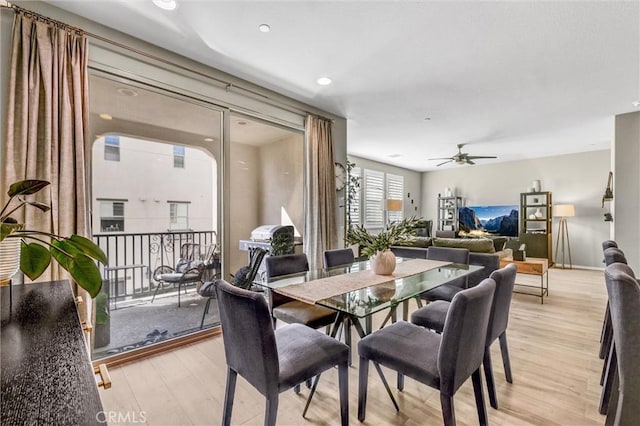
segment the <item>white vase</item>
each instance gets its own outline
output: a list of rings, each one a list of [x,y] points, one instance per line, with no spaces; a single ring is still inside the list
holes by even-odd
[[[393,252],[389,250],[387,250],[380,252],[376,253],[371,259],[371,264],[373,272],[377,275],[391,275],[395,269],[396,265],[396,258]]]
[[[13,276],[19,268],[20,262],[20,238],[6,238],[0,242],[0,285],[6,284]]]
[[[533,184],[533,192],[540,192],[541,190],[541,184],[540,180],[534,180],[532,186]]]
[[[543,214],[540,208],[537,208],[534,214],[535,218],[539,219],[542,218],[543,218]]]

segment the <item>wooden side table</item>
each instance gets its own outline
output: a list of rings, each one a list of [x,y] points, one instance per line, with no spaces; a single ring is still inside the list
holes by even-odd
[[[515,293],[527,294],[533,296],[540,297],[542,305],[544,302],[544,295],[549,296],[548,263],[548,259],[544,258],[536,258],[530,257],[523,261],[517,261],[510,257],[500,259],[500,267],[502,268],[509,264],[515,264],[517,268],[517,272],[521,274],[540,276],[540,286],[521,284],[516,283],[517,288],[522,288],[522,291],[514,290]],[[527,292],[526,288],[536,289],[535,293],[529,289]],[[546,279],[546,286],[545,283],[545,277]]]

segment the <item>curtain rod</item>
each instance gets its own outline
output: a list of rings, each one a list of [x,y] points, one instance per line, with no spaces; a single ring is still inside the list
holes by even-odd
[[[243,87],[199,71],[190,68],[132,47],[68,24],[43,15],[21,7],[4,0],[0,0],[0,9],[7,9],[20,12],[37,18],[44,21],[77,33],[80,33],[92,38],[115,46],[179,69],[214,81],[224,86],[226,90],[237,89],[262,99],[266,99],[274,101],[278,103],[280,107],[283,107],[282,102],[274,100],[268,96],[250,89]],[[282,108],[290,112],[297,113],[302,112],[306,114],[316,116],[333,122],[335,120],[320,116],[316,113],[300,109],[292,109]],[[284,103],[284,106],[294,107]]]

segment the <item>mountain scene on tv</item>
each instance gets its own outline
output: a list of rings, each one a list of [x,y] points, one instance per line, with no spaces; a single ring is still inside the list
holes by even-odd
[[[518,207],[514,205],[512,206],[479,206],[463,207],[459,209],[459,221],[460,229],[465,232],[476,230],[484,231],[491,234],[505,236],[518,236]]]

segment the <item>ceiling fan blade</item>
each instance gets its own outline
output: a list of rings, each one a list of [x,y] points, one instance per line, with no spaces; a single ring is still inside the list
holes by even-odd
[[[468,159],[495,159],[498,157],[494,156],[467,156]]]
[[[472,159],[469,158],[466,159],[466,164],[474,165],[476,163],[470,160]]]
[[[430,158],[427,160],[451,160],[451,157],[443,157],[441,158]]]
[[[436,167],[438,167],[442,165],[446,164],[453,161],[452,159],[447,159],[449,160],[436,165]]]

